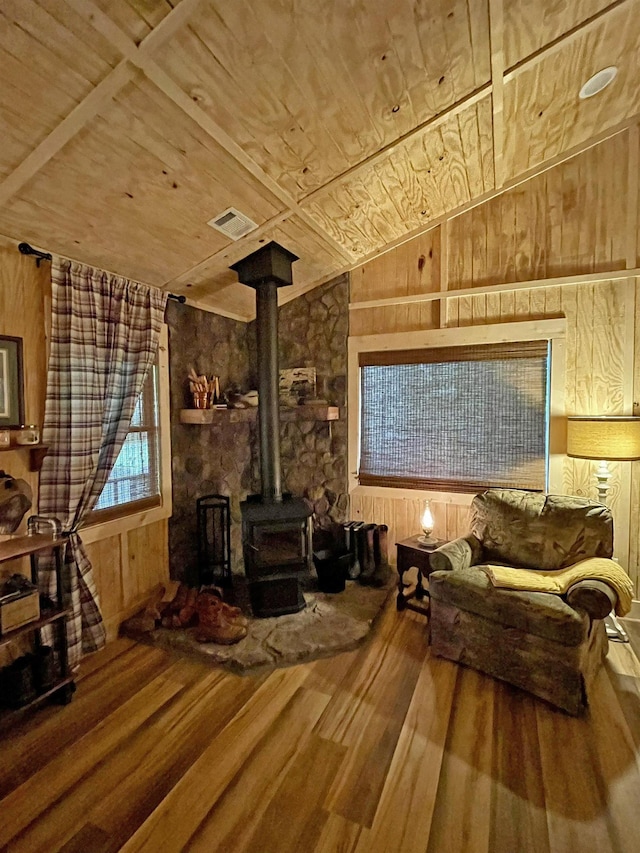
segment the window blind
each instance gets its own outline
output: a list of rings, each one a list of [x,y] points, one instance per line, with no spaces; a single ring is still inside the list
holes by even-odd
[[[546,480],[548,421],[549,345],[546,340],[505,344],[372,353],[361,353],[361,436],[359,482],[363,484],[470,491],[487,487],[500,487],[544,490]]]

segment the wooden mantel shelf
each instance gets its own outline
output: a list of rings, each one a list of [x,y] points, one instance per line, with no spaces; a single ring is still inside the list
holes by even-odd
[[[29,451],[29,470],[33,472],[37,472],[41,469],[43,461],[48,451],[48,446],[43,444],[29,445],[12,444],[6,447],[0,447],[0,452],[17,451]]]
[[[184,424],[210,424],[248,422],[256,419],[258,407],[249,407],[242,409],[180,409],[180,422]],[[304,420],[311,421],[334,421],[339,419],[339,407],[324,405],[304,405],[295,407],[280,407],[280,417],[282,421]]]

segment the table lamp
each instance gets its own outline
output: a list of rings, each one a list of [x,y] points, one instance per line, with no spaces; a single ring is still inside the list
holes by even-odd
[[[421,520],[421,527],[423,531],[423,535],[418,537],[419,543],[424,546],[433,546],[437,544],[437,540],[432,537],[434,522],[430,506],[429,500],[426,499]]]
[[[598,500],[605,505],[611,474],[608,464],[609,461],[628,461],[640,459],[640,417],[622,416],[590,416],[586,417],[568,417],[567,422],[567,456],[599,461],[596,477],[598,488]]]
[[[567,455],[571,457],[595,460],[599,461],[596,477],[598,488],[598,500],[605,505],[611,474],[607,461],[630,461],[640,459],[640,417],[622,416],[591,416],[589,417],[568,417],[567,422]],[[608,631],[608,635],[623,642],[629,642],[628,635],[613,611],[608,618],[613,627],[612,632]]]

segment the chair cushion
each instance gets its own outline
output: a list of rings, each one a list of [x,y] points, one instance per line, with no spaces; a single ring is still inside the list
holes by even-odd
[[[613,552],[613,522],[611,512],[606,506],[575,496],[545,495],[541,493],[495,489],[476,496],[471,504],[471,531],[483,544],[483,562],[493,562],[533,569],[554,570],[564,568],[589,557],[611,557]]]
[[[522,630],[533,635],[552,640],[566,646],[578,646],[587,636],[590,620],[585,612],[571,608],[560,596],[546,593],[524,592],[494,588],[483,570],[476,566],[464,569],[432,572],[429,577],[429,591],[435,602],[442,601],[453,605],[462,610],[477,614],[497,624]]]

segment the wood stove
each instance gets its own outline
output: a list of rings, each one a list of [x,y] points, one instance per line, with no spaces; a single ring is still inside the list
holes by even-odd
[[[260,495],[251,497],[241,505],[242,515],[245,571],[248,579],[252,610],[255,616],[277,616],[300,611],[305,605],[300,582],[308,574],[311,563],[311,511],[304,501],[285,495],[280,503],[265,503]]]
[[[305,501],[282,492],[280,457],[279,416],[278,321],[277,288],[292,284],[292,263],[298,258],[276,243],[272,242],[230,267],[238,273],[240,282],[256,289],[256,319],[258,366],[260,460],[262,487],[261,494],[249,497],[241,506],[244,562],[253,614],[257,617],[277,616],[297,612],[305,607],[300,582],[310,571],[312,555],[311,509]]]

